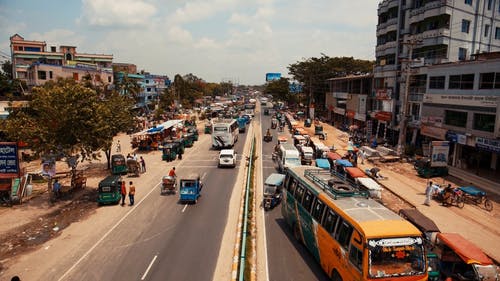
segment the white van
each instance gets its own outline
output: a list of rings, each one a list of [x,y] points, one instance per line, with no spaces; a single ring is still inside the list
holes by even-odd
[[[219,154],[219,158],[218,167],[225,167],[223,166],[229,167],[233,167],[233,169],[236,165],[236,152],[233,150],[235,149],[222,149]]]
[[[288,143],[284,143],[280,145],[280,146],[277,157],[279,171],[283,173],[285,172],[287,168],[292,167],[299,166],[301,165],[299,152],[293,144]]]

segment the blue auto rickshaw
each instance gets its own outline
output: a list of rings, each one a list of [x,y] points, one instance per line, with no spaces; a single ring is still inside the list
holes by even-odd
[[[181,203],[188,202],[197,203],[198,198],[201,196],[201,190],[203,186],[201,182],[200,177],[199,175],[193,175],[188,177],[180,179],[179,184],[179,200]]]
[[[281,201],[281,194],[285,177],[285,174],[273,173],[266,180],[264,184],[263,206],[265,211],[273,208],[278,205]]]

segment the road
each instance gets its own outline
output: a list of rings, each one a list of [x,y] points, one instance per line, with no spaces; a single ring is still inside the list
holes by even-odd
[[[242,151],[246,140],[246,134],[240,134],[239,139],[234,148],[238,153],[238,164],[237,168],[217,169],[218,151],[211,150],[211,135],[202,135],[192,148],[188,148],[182,160],[168,163],[161,160],[161,152],[142,153],[148,164],[148,172],[138,178],[126,177],[127,182],[132,179],[137,188],[136,204],[132,207],[121,207],[117,205],[100,207],[96,213],[83,222],[77,223],[64,230],[63,234],[29,255],[24,256],[10,268],[7,276],[20,275],[23,280],[213,280],[222,243],[222,239],[228,218],[230,200],[240,167]],[[193,174],[199,174],[204,184],[202,195],[196,204],[179,204],[177,195],[160,195],[160,180],[174,164],[179,178]]]
[[[270,281],[289,280],[330,280],[313,257],[302,244],[298,243],[295,239],[291,230],[282,218],[281,213],[281,204],[273,209],[265,213],[265,222],[267,243],[268,277]],[[272,159],[272,152],[277,141],[278,131],[271,129],[273,136],[273,141],[268,143],[262,141],[263,182],[272,173],[277,173],[276,166]],[[271,116],[257,115],[257,121],[261,121],[262,135],[265,135],[267,128],[271,128]],[[284,132],[278,134],[287,136],[291,143],[292,142],[290,134],[286,126]],[[262,107],[261,112],[263,112],[265,107]]]

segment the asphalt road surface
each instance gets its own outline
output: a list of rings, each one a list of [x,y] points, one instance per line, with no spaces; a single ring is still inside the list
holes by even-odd
[[[265,221],[267,244],[268,275],[270,281],[291,280],[330,280],[306,248],[295,239],[290,228],[283,219],[281,215],[281,205],[277,205],[274,209],[270,210],[265,213]],[[284,131],[279,133],[277,129],[271,129],[273,136],[273,142],[263,142],[262,148],[263,170],[263,183],[270,174],[278,172],[275,164],[272,159],[272,153],[277,141],[277,135],[287,135],[289,142],[293,142],[287,126]],[[271,116],[273,111],[271,110],[270,116],[255,116],[261,119],[262,136],[264,136],[268,128],[271,128]],[[265,107],[263,105],[260,112],[264,111]]]
[[[192,174],[199,174],[204,184],[198,204],[179,204],[177,195],[160,195],[160,176],[143,175],[151,176],[146,185],[155,187],[143,201],[119,223],[112,227],[105,237],[78,260],[73,265],[63,276],[62,280],[212,280],[227,219],[229,201],[238,171],[238,167],[234,169],[217,169],[218,151],[210,150],[211,142],[205,138],[195,143],[195,147],[187,149],[182,161],[176,165],[178,179]],[[239,139],[234,148],[238,154],[238,164],[247,134],[240,134]]]

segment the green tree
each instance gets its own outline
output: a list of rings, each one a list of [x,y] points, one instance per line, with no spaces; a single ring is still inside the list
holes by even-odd
[[[118,132],[126,130],[132,125],[133,119],[130,109],[132,104],[131,100],[121,96],[115,92],[104,92],[100,96],[97,91],[71,79],[59,79],[55,81],[49,81],[42,87],[33,87],[33,98],[28,108],[17,110],[11,113],[5,123],[6,133],[9,139],[13,141],[27,141],[36,153],[46,154],[51,151],[68,157],[79,156],[81,160],[91,160],[100,158],[99,150],[104,150],[108,159],[108,168],[112,139]]]
[[[265,94],[270,94],[272,95],[274,100],[284,101],[288,101],[289,102],[291,100],[292,96],[289,91],[289,83],[288,79],[284,78],[280,78],[279,80],[275,80],[268,83],[264,91]]]
[[[120,94],[131,97],[133,98],[135,102],[139,102],[140,100],[139,94],[141,93],[142,89],[140,85],[137,80],[129,77],[127,73],[121,73],[124,75],[119,79],[114,79],[115,87]]]
[[[327,79],[332,78],[341,77],[349,75],[357,75],[371,73],[373,68],[374,61],[360,60],[349,57],[337,57],[331,58],[322,53],[322,56],[318,58],[313,57],[290,65],[288,66],[289,74],[292,74],[293,79],[303,84],[303,91],[307,96],[308,100],[307,103],[319,104],[322,110],[321,106],[324,105],[324,96],[328,89]]]
[[[27,88],[26,82],[18,79],[13,79],[12,67],[12,63],[9,61],[5,61],[2,65],[2,70],[0,73],[0,97],[7,98],[11,100],[16,96],[21,96]]]

